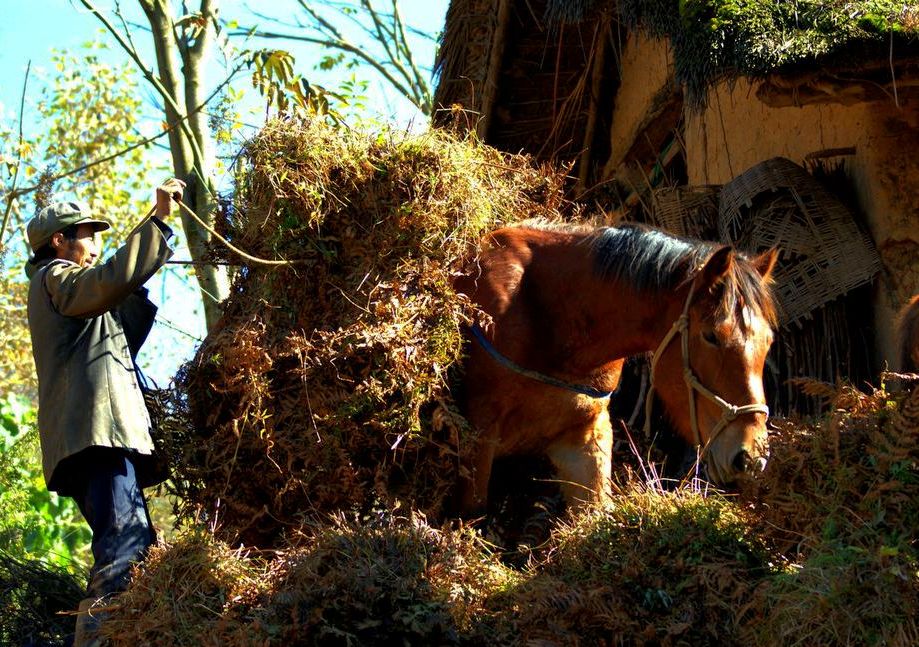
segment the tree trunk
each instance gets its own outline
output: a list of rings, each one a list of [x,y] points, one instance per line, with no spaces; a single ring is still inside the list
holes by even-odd
[[[185,203],[206,222],[212,224],[217,206],[211,176],[214,169],[214,149],[204,117],[199,108],[206,99],[201,88],[213,36],[217,10],[217,0],[202,0],[200,10],[200,28],[194,39],[184,36],[179,39],[173,25],[173,15],[168,0],[139,0],[150,24],[155,47],[159,79],[171,101],[164,98],[164,109],[167,122],[172,124],[187,117],[187,128],[175,128],[168,134],[175,177],[187,180]],[[214,265],[195,265],[195,271],[202,297],[207,328],[211,329],[221,315],[219,304],[229,293],[229,284],[225,270]],[[191,256],[195,260],[201,259],[206,251],[210,233],[184,212],[180,216]],[[181,81],[177,66],[181,60]]]

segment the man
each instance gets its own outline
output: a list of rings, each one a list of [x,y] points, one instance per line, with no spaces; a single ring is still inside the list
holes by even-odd
[[[99,253],[97,233],[111,227],[107,222],[93,218],[86,204],[60,201],[44,209],[26,225],[28,240],[34,254],[25,268],[30,278],[28,316],[39,387],[38,423],[47,488],[74,499],[92,530],[93,565],[87,591],[77,619],[76,645],[94,644],[99,619],[90,613],[94,601],[127,588],[132,563],[142,559],[155,537],[142,489],[163,480],[154,468],[149,417],[139,384],[134,360],[153,323],[156,308],[147,298],[143,284],[173,255],[168,243],[173,231],[162,222],[171,212],[172,200],[180,198],[185,183],[171,179],[156,190],[155,214],[136,229],[106,263],[94,265]]]

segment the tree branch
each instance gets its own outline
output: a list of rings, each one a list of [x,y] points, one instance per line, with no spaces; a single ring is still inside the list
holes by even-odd
[[[380,74],[399,92],[421,111],[427,114],[424,106],[418,101],[413,92],[394,76],[368,52],[349,43],[344,41],[325,40],[311,37],[263,31],[240,29],[232,32],[230,36],[246,36],[251,35],[255,37],[270,39],[285,39],[311,43],[347,52],[356,56],[372,67]]]
[[[19,112],[19,127],[17,153],[17,161],[14,172],[2,223],[0,226],[0,246],[2,244],[14,200],[16,199],[15,190],[21,164],[23,140],[23,125],[24,103],[29,75],[31,66],[31,61],[29,59],[24,79]]]
[[[136,50],[136,46],[133,40],[132,35],[127,22],[121,10],[121,4],[120,0],[116,0],[114,12],[118,17],[124,29],[127,40],[132,49]]]
[[[156,135],[137,142],[121,150],[94,160],[75,168],[46,178],[45,182],[53,182],[79,173],[93,167],[110,161],[128,153],[135,149],[151,143],[158,139],[167,135],[177,124],[172,124],[162,132]],[[17,190],[11,190],[8,195],[15,198],[26,195],[39,189],[41,185],[34,185]]]
[[[395,29],[397,36],[397,42],[401,41],[400,51],[410,67],[414,81],[415,90],[429,110],[422,110],[428,115],[432,101],[428,85],[416,64],[411,49],[408,44],[405,34],[405,25],[398,8],[397,0],[392,0]]]
[[[53,182],[79,173],[87,169],[112,160],[128,153],[137,148],[150,144],[167,135],[178,126],[178,122],[171,122],[159,133],[141,140],[117,152],[91,161],[79,167],[49,177],[46,181]],[[221,89],[227,85],[244,64],[240,63],[212,92],[193,112],[201,112],[205,114],[203,110],[218,93]],[[41,185],[34,185],[17,190],[11,189],[6,195],[11,199],[26,195],[39,189]],[[182,116],[182,120],[188,119],[188,116]]]
[[[157,90],[163,98],[167,106],[176,112],[177,117],[182,117],[183,113],[172,96],[162,83],[143,62],[138,53],[115,28],[111,23],[94,5],[90,0],[79,0],[85,7],[98,18],[138,67],[144,76]],[[190,147],[194,158],[198,163],[193,165],[197,170],[201,168],[200,162],[203,158],[190,129],[183,118],[178,121],[180,129],[185,136],[187,143]],[[148,1],[140,0],[145,11],[152,8]]]
[[[432,98],[427,79],[418,66],[413,56],[406,37],[406,27],[398,7],[398,0],[390,0],[392,12],[383,12],[374,6],[373,0],[358,0],[348,3],[327,2],[322,4],[338,9],[343,19],[353,24],[382,48],[380,57],[351,42],[335,24],[325,17],[307,0],[298,0],[298,4],[308,20],[297,19],[300,28],[312,31],[316,36],[263,30],[258,27],[242,28],[230,33],[231,36],[242,36],[305,42],[352,55],[381,75],[383,79],[424,114],[430,114]],[[256,16],[282,27],[290,23],[255,12]]]

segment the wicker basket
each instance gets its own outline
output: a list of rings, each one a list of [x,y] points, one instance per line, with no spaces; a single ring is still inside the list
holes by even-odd
[[[686,186],[666,187],[655,190],[652,195],[652,203],[651,224],[677,235],[705,240],[712,240],[717,236],[718,212],[718,196],[721,186]]]
[[[851,211],[830,193],[802,167],[784,158],[774,158],[756,165],[724,186],[719,197],[718,238],[746,251],[757,252],[777,246],[782,252],[774,276],[783,325],[799,322],[815,309],[854,288],[871,281],[881,268],[878,254],[870,238],[859,229]]]

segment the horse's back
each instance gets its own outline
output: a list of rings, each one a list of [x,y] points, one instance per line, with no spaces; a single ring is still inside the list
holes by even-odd
[[[529,272],[531,283],[540,266],[552,266],[558,263],[567,264],[573,246],[586,235],[580,228],[521,226],[511,226],[495,230],[484,237],[479,253],[455,283],[457,291],[468,296],[493,317],[499,317],[506,312],[522,287],[525,276]],[[579,264],[587,256],[578,251],[574,256]],[[554,258],[559,253],[564,254],[565,258]]]
[[[507,312],[520,288],[527,268],[533,260],[534,249],[546,244],[555,238],[551,232],[524,227],[505,227],[489,233],[484,239],[479,253],[469,264],[465,272],[455,280],[455,287],[458,292],[466,295],[492,317],[499,317]]]

